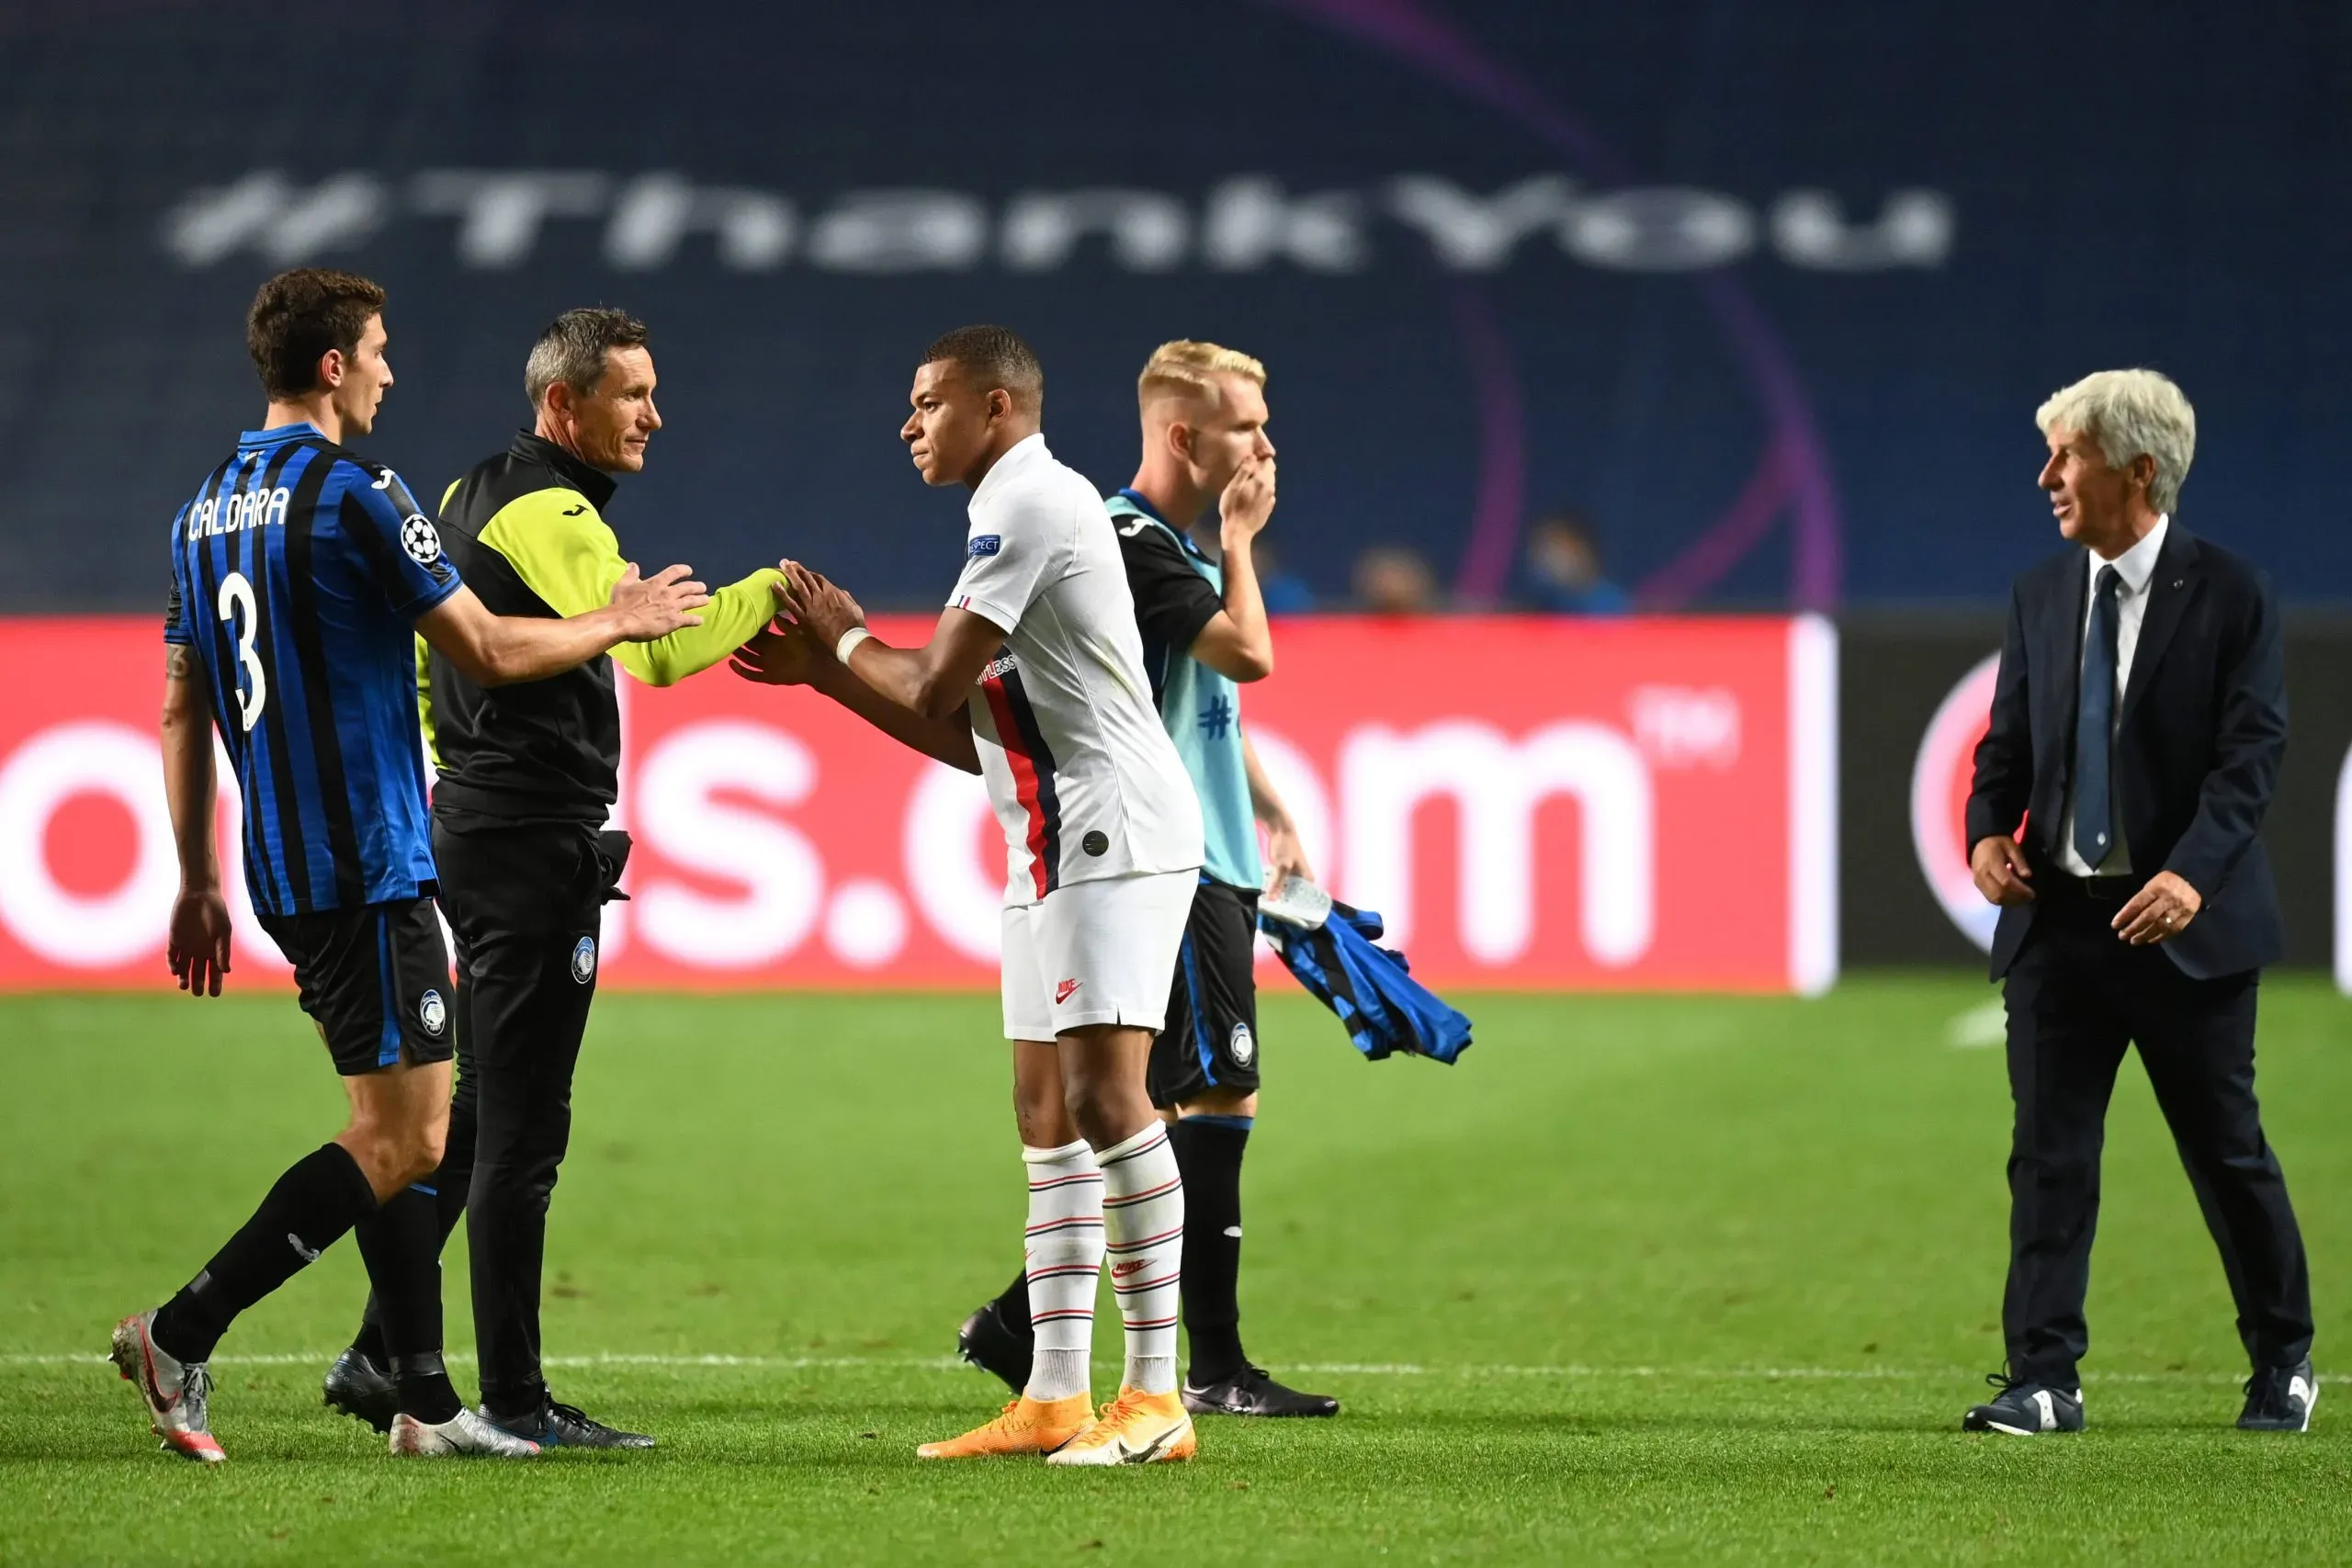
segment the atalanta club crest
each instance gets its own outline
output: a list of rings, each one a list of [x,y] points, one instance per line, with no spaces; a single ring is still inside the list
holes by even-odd
[[[587,985],[595,976],[597,961],[596,944],[594,937],[582,936],[572,950],[571,961],[571,973],[576,983]]]
[[[1246,1067],[1253,1061],[1256,1048],[1253,1036],[1248,1022],[1238,1022],[1234,1025],[1229,1041],[1229,1054],[1236,1064]]]
[[[440,993],[435,989],[427,989],[420,999],[419,1011],[420,1023],[428,1035],[437,1039],[444,1033],[447,1021],[447,1006]]]

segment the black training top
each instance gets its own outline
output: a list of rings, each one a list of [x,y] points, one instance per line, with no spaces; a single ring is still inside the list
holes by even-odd
[[[438,652],[432,652],[424,693],[426,730],[440,772],[435,804],[517,820],[605,821],[617,792],[620,731],[612,659],[602,655],[554,677],[486,689],[474,683]],[[562,612],[535,589],[515,558],[527,564],[552,537],[585,524],[611,537],[598,513],[615,492],[614,479],[535,434],[520,433],[505,451],[476,466],[446,493],[441,509],[443,545],[486,608],[499,615],[560,618]]]

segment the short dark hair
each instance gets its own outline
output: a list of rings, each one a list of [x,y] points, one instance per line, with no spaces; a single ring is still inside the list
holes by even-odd
[[[614,349],[645,346],[650,340],[647,326],[620,309],[598,306],[570,309],[560,315],[540,333],[526,359],[526,391],[532,407],[537,409],[549,389],[560,382],[582,396],[593,393],[604,377],[607,354]]]
[[[355,355],[368,319],[380,313],[387,299],[386,290],[373,281],[345,271],[318,268],[299,268],[278,274],[261,285],[248,313],[247,348],[266,392],[272,399],[292,399],[317,389],[319,359],[331,349]]]
[[[982,324],[960,327],[941,336],[929,346],[921,364],[952,361],[974,378],[983,390],[1002,388],[1017,401],[1037,407],[1042,403],[1044,376],[1040,361],[1029,344],[1016,333],[1004,327]]]

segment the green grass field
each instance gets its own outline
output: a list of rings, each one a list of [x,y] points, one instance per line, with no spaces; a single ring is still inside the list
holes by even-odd
[[[2222,1276],[2136,1065],[2128,1065],[2111,1120],[2083,1438],[2003,1441],[1956,1430],[1998,1351],[2007,1104],[1999,1051],[1950,1044],[1951,1021],[1988,995],[1966,978],[1860,979],[1824,1000],[1476,998],[1479,1043],[1458,1068],[1358,1060],[1328,1016],[1295,995],[1270,998],[1263,1028],[1272,1085],[1251,1155],[1244,1322],[1256,1357],[1348,1402],[1337,1423],[1204,1422],[1198,1463],[1127,1472],[1057,1472],[1024,1462],[919,1468],[911,1448],[991,1412],[998,1385],[945,1358],[956,1323],[1013,1268],[1023,1196],[992,998],[604,998],[579,1082],[575,1144],[552,1219],[546,1330],[558,1394],[662,1438],[650,1455],[561,1454],[523,1464],[393,1462],[373,1433],[320,1408],[317,1378],[352,1327],[364,1283],[348,1243],[242,1321],[220,1348],[213,1422],[232,1459],[211,1472],[158,1455],[130,1393],[97,1358],[115,1316],[163,1299],[247,1213],[270,1178],[335,1127],[341,1096],[304,1021],[284,999],[42,998],[0,1003],[6,1165],[0,1240],[0,1562],[401,1562],[1548,1561],[1893,1562],[2340,1562],[2352,1555],[2351,1384],[2300,1438],[2233,1432],[2241,1367]],[[2311,980],[2267,987],[2262,1084],[2312,1254],[2325,1378],[2352,1295],[2352,1069],[2344,1004]],[[447,1270],[454,1351],[469,1344],[461,1245]],[[1098,1334],[1098,1394],[1115,1381],[1116,1333]]]

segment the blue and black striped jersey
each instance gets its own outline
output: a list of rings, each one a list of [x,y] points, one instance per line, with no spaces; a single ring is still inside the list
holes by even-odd
[[[208,681],[213,715],[242,790],[245,875],[255,911],[277,916],[415,897],[434,882],[414,661],[413,621],[456,592],[460,578],[442,552],[437,529],[394,472],[331,443],[311,423],[243,433],[234,457],[216,469],[173,520],[173,581],[164,637],[194,649]]]

